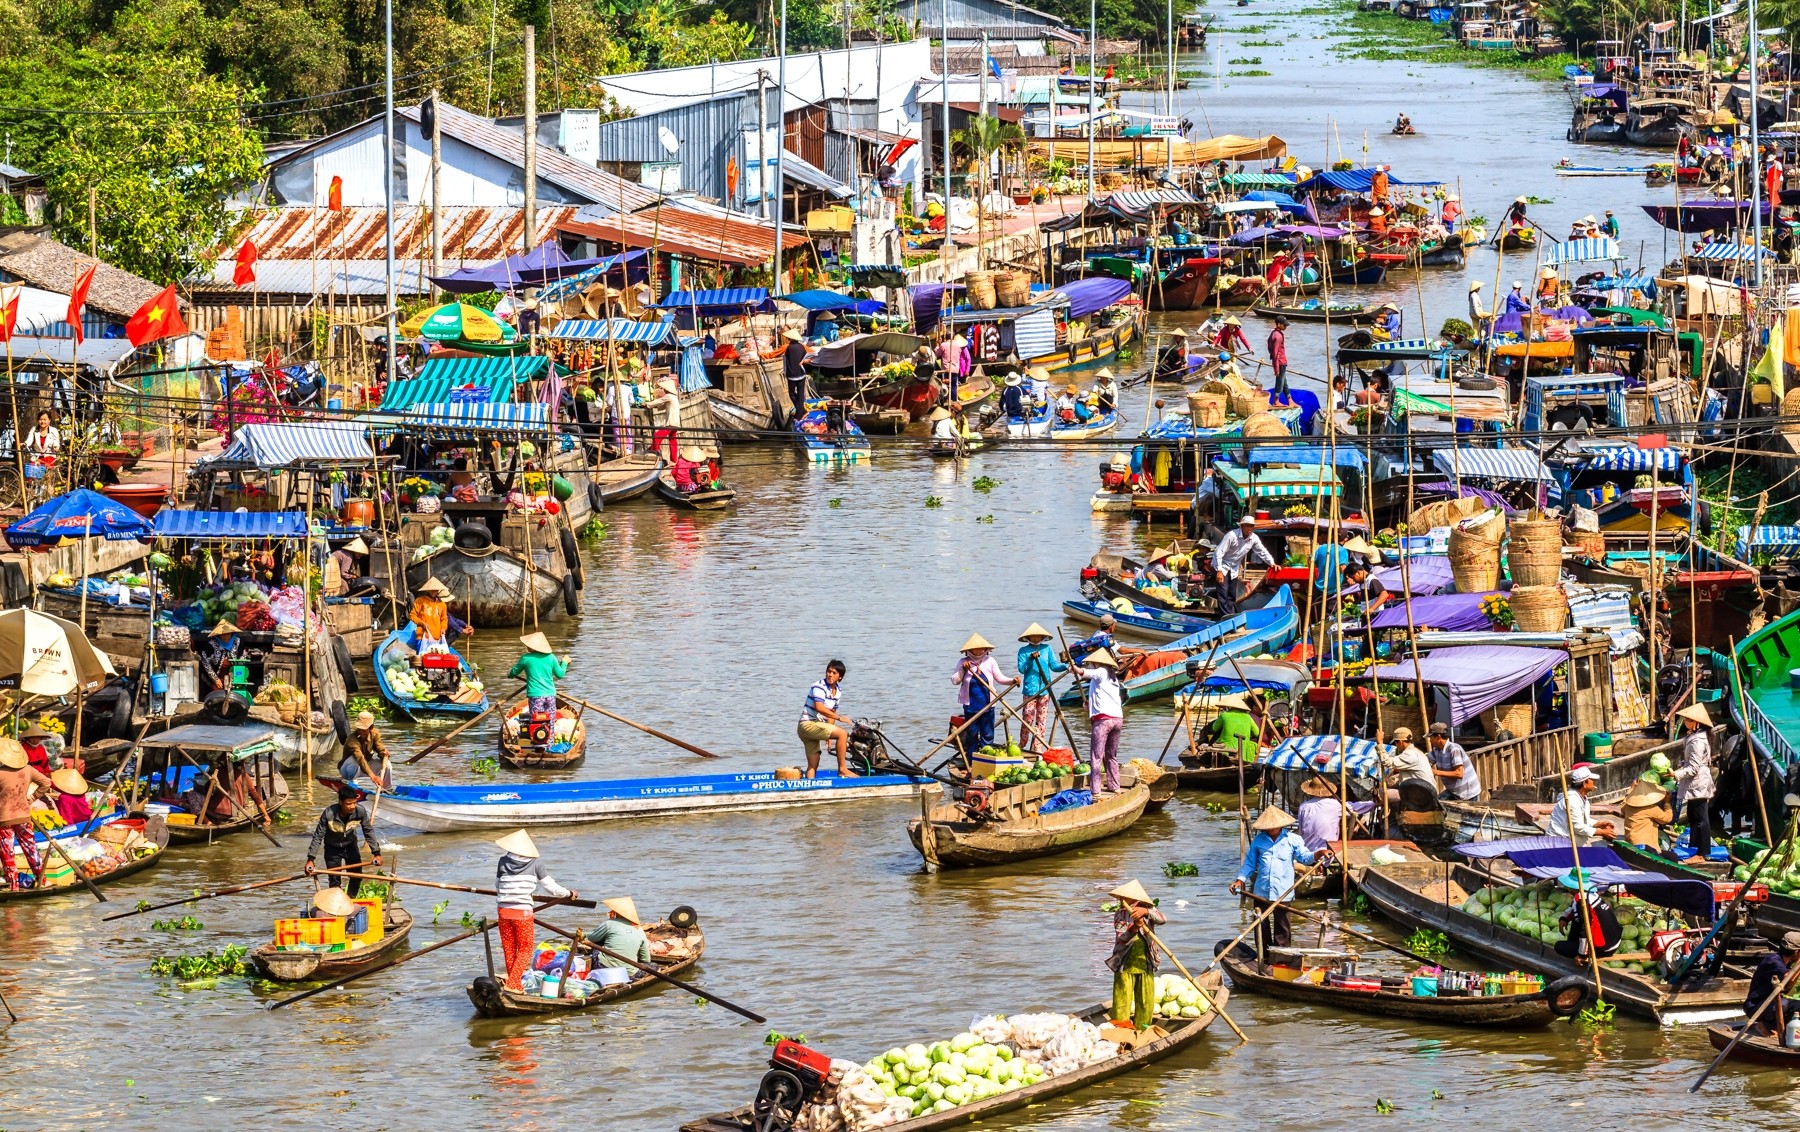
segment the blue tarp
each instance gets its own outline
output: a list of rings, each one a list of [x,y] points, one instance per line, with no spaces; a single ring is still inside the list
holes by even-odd
[[[656,306],[661,309],[695,313],[703,317],[735,316],[750,312],[768,313],[774,311],[767,288],[728,288],[693,292],[685,291],[672,292]]]
[[[522,273],[529,271],[556,271],[571,262],[558,243],[552,240],[528,252],[510,256],[498,262],[479,267],[466,267],[442,276],[432,277],[432,282],[451,294],[475,294],[487,291],[509,291],[519,286]]]
[[[1248,201],[1265,202],[1275,204],[1285,213],[1296,216],[1306,216],[1306,206],[1296,200],[1287,192],[1271,190],[1258,190],[1245,193],[1243,199]]]
[[[923,283],[910,286],[907,291],[913,315],[915,332],[921,335],[928,335],[941,321],[947,286],[942,283]]]
[[[1248,466],[1254,468],[1270,464],[1291,464],[1307,466],[1317,466],[1329,463],[1339,467],[1348,467],[1360,471],[1366,469],[1367,461],[1363,452],[1347,445],[1325,448],[1310,446],[1259,446],[1249,451]]]
[[[55,545],[64,538],[102,537],[111,541],[128,541],[149,537],[152,531],[151,522],[124,505],[89,489],[79,488],[44,502],[5,530],[6,539],[15,548]]]
[[[1067,318],[1078,319],[1111,306],[1130,295],[1133,287],[1128,281],[1107,277],[1093,277],[1069,282],[1058,288],[1055,293],[1066,299],[1069,305]]]
[[[813,289],[775,296],[776,301],[790,303],[812,312],[858,309],[865,300],[858,300],[851,296],[823,289]],[[882,304],[876,303],[878,309]]]
[[[208,540],[239,539],[298,539],[307,537],[308,523],[306,515],[298,512],[278,512],[266,513],[169,510],[158,511],[154,524],[156,537]]]
[[[1295,193],[1306,193],[1328,188],[1361,193],[1372,191],[1375,167],[1364,167],[1355,169],[1336,171],[1323,171],[1296,186]],[[1432,180],[1409,181],[1398,178],[1389,172],[1389,183],[1393,186],[1432,186],[1444,184],[1440,181]]]
[[[1684,911],[1711,922],[1716,912],[1712,884],[1701,879],[1669,877],[1632,868],[1612,848],[1602,845],[1589,845],[1579,849],[1580,867],[1590,882],[1601,885],[1622,885],[1630,893],[1648,902]],[[1543,880],[1566,876],[1575,866],[1575,853],[1567,837],[1539,836],[1462,844],[1454,847],[1459,854],[1474,859],[1508,858],[1524,873]]]
[[[624,318],[604,319],[571,319],[565,318],[543,336],[558,339],[612,341],[651,345],[657,345],[672,341],[674,334],[674,323],[671,318],[652,322],[640,322]]]

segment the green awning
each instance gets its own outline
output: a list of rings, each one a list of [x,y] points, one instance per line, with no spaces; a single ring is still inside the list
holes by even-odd
[[[1241,504],[1247,504],[1252,497],[1266,498],[1337,496],[1342,486],[1334,469],[1323,467],[1288,468],[1269,466],[1254,470],[1221,461],[1214,464],[1216,473]]]
[[[492,403],[511,401],[516,383],[543,377],[550,360],[542,355],[484,358],[449,358],[428,360],[417,377],[397,381],[388,388],[379,407],[383,411],[404,412],[419,404]]]
[[[1455,416],[1455,407],[1444,401],[1416,394],[1404,389],[1394,389],[1391,395],[1394,408],[1407,411],[1440,414],[1448,416]]]

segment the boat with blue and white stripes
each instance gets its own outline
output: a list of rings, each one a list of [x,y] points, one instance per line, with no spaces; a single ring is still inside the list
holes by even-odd
[[[1212,619],[1128,602],[1122,599],[1115,603],[1100,599],[1069,599],[1062,604],[1065,617],[1087,624],[1099,625],[1105,616],[1111,616],[1119,633],[1159,640],[1174,640],[1200,631],[1212,623]]]

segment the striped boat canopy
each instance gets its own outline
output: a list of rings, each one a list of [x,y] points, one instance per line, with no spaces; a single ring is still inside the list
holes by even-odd
[[[1185,190],[1176,187],[1152,190],[1129,190],[1112,193],[1106,200],[1109,205],[1125,212],[1144,214],[1154,209],[1199,204],[1199,200]]]
[[[1617,241],[1609,237],[1591,237],[1567,240],[1551,249],[1545,263],[1553,265],[1602,261],[1616,261],[1624,258]]]
[[[1427,350],[1443,348],[1446,344],[1440,340],[1420,338],[1414,338],[1375,342],[1370,348],[1380,351]]]
[[[1293,188],[1296,179],[1291,175],[1266,173],[1243,172],[1227,174],[1219,179],[1221,184],[1234,187],[1253,188]]]
[[[1284,740],[1257,761],[1273,769],[1295,771],[1311,771],[1331,775],[1340,774],[1340,761],[1349,774],[1364,777],[1372,777],[1379,773],[1379,749],[1374,742],[1360,737],[1325,734],[1293,737]]]
[[[1748,526],[1739,526],[1735,554],[1738,559],[1747,561],[1752,553],[1765,553],[1773,555],[1800,555],[1800,526],[1779,526],[1763,525],[1753,529]]]
[[[248,539],[298,539],[308,537],[309,527],[307,516],[299,512],[231,512],[193,511],[166,509],[158,512],[154,520],[155,533],[158,537],[203,540]]]
[[[766,312],[773,311],[768,288],[728,288],[696,291],[673,291],[655,306],[667,310],[686,311],[708,317],[736,316],[751,311]]]
[[[491,403],[421,403],[402,414],[380,413],[368,415],[366,423],[371,432],[404,431],[408,434],[438,439],[478,436],[486,440],[496,435],[521,435],[545,433],[549,427],[549,407],[541,402],[495,402]]]
[[[418,404],[438,404],[458,400],[509,401],[517,383],[541,377],[551,360],[544,356],[517,355],[505,357],[479,357],[429,358],[416,377],[396,381],[385,390],[379,409],[384,412],[403,412]]]
[[[1767,249],[1757,248],[1751,245],[1728,242],[1713,242],[1705,245],[1697,252],[1693,253],[1694,258],[1723,261],[1741,261],[1753,259],[1758,251],[1763,258],[1775,259],[1774,253]]]
[[[1548,482],[1553,478],[1537,452],[1521,449],[1451,448],[1431,451],[1432,464],[1449,475],[1532,482]]]
[[[649,345],[660,345],[672,341],[674,334],[674,322],[668,319],[651,322],[641,322],[624,318],[602,319],[574,319],[564,318],[542,336],[555,339],[610,341]]]
[[[285,423],[259,423],[240,426],[235,432],[231,444],[216,457],[204,463],[206,469],[251,469],[274,470],[306,465],[372,463],[376,457],[363,422],[346,420],[316,420]]]
[[[1631,472],[1673,472],[1681,469],[1683,458],[1679,451],[1672,448],[1642,449],[1635,447],[1620,446],[1592,452],[1582,466],[1582,470],[1591,471],[1597,470]]]
[[[1326,475],[1322,464],[1307,468],[1270,467],[1257,471],[1220,460],[1215,462],[1216,474],[1235,495],[1240,504],[1246,505],[1254,498],[1282,498],[1335,497],[1341,493],[1341,485],[1334,468]]]

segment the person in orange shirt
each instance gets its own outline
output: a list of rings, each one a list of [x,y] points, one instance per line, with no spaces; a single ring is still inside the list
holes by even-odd
[[[1368,228],[1373,235],[1385,235],[1388,231],[1388,221],[1384,209],[1377,207],[1370,210],[1368,218]]]

